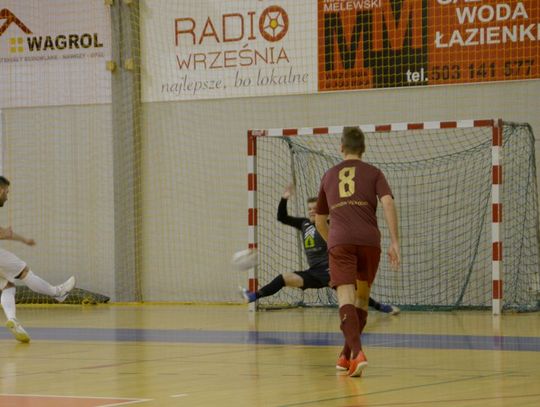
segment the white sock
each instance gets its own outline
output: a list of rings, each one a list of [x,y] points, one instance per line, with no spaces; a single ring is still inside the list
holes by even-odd
[[[15,295],[16,287],[10,287],[4,289],[1,294],[0,299],[1,304],[4,312],[8,320],[16,318],[16,314]]]
[[[33,291],[38,293],[47,295],[51,296],[55,296],[59,293],[57,287],[53,286],[49,283],[36,275],[30,270],[29,270],[25,278],[24,277],[21,281]]]

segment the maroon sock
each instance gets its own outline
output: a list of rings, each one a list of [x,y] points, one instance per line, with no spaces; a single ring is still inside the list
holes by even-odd
[[[341,321],[340,327],[342,331],[346,341],[351,351],[351,357],[353,358],[357,356],[361,348],[360,344],[359,331],[359,324],[358,317],[355,306],[351,304],[347,304],[339,308],[339,312]]]
[[[363,331],[367,322],[368,312],[360,308],[356,308],[356,310],[359,322],[359,332],[361,335]]]
[[[342,349],[341,354],[341,355],[345,356],[346,359],[350,359],[351,357],[351,350],[349,346],[346,341],[345,342]]]
[[[361,335],[364,329],[367,322],[367,318],[368,314],[367,311],[364,310],[360,308],[356,308],[356,310],[359,322],[359,336]],[[362,350],[361,337],[360,339],[360,350]]]

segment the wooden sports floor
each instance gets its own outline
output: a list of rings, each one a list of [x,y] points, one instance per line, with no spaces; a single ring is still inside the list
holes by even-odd
[[[364,406],[433,406],[437,407],[476,406],[540,406],[540,313],[506,314],[494,319],[489,312],[467,311],[445,313],[405,312],[395,317],[371,310],[363,347],[370,363],[362,378],[351,378],[335,371],[335,363],[342,341],[336,309],[297,309],[249,313],[246,306],[160,305],[108,305],[92,306],[52,305],[48,306],[19,306],[17,316],[32,338],[31,344],[18,344],[5,328],[0,327],[0,407],[157,406],[281,406],[359,407]]]

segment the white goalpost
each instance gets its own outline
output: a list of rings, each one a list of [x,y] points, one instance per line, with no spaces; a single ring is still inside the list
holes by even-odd
[[[3,165],[3,159],[4,155],[3,150],[3,125],[4,127],[3,120],[3,113],[1,108],[0,110],[0,175],[3,175],[3,170],[4,172]]]
[[[403,262],[401,272],[393,273],[383,257],[372,292],[377,300],[398,305],[405,309],[459,309],[490,308],[495,315],[508,308],[521,311],[538,309],[539,263],[538,199],[534,151],[534,137],[530,125],[488,119],[376,125],[359,125],[366,135],[366,152],[363,159],[381,168],[387,177],[394,193],[400,217],[400,228]],[[290,199],[290,209],[293,216],[305,216],[307,197],[316,196],[322,173],[341,160],[339,150],[343,125],[311,128],[279,128],[248,131],[248,247],[259,249],[259,265],[250,271],[248,289],[256,290],[282,272],[307,269],[307,265],[295,231],[277,223],[276,212],[282,189],[292,181],[296,184],[296,195]],[[335,295],[330,288],[318,290],[284,289],[274,296],[263,298],[249,305],[252,309],[300,306],[336,306]],[[383,238],[382,249],[386,250],[388,236],[384,222],[379,218]]]

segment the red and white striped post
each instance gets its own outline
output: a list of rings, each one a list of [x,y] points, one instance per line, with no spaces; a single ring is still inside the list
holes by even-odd
[[[248,186],[248,248],[253,249],[257,249],[257,225],[258,221],[256,199],[257,185],[256,162],[256,137],[265,133],[253,130],[249,130],[248,133],[247,142]],[[258,290],[257,265],[248,271],[248,289],[254,292]],[[251,302],[248,307],[249,311],[256,311],[256,302]]]
[[[494,315],[499,315],[502,311],[503,288],[502,277],[502,240],[501,236],[502,222],[502,205],[501,201],[502,169],[500,158],[503,135],[503,123],[502,119],[495,120],[491,119],[483,120],[434,121],[410,123],[372,124],[358,125],[365,132],[383,132],[413,130],[423,130],[453,128],[465,128],[486,127],[492,129],[492,263],[492,311]],[[256,233],[257,218],[256,199],[256,136],[281,137],[285,136],[339,134],[343,131],[344,126],[331,126],[329,127],[305,128],[275,128],[264,130],[253,130],[248,132],[248,180],[249,202],[249,247],[257,248]],[[252,272],[249,282],[250,290],[256,290],[257,284],[256,271]],[[254,305],[251,309],[255,309]]]
[[[3,169],[3,136],[2,132],[3,124],[2,110],[0,108],[0,174],[4,174]]]
[[[502,259],[503,261],[501,232],[502,216],[501,187],[503,180],[502,176],[501,153],[503,137],[503,121],[500,119],[494,122],[492,129],[492,191],[491,195],[492,201],[492,309],[493,315],[499,315],[502,311],[503,288],[502,271]]]

